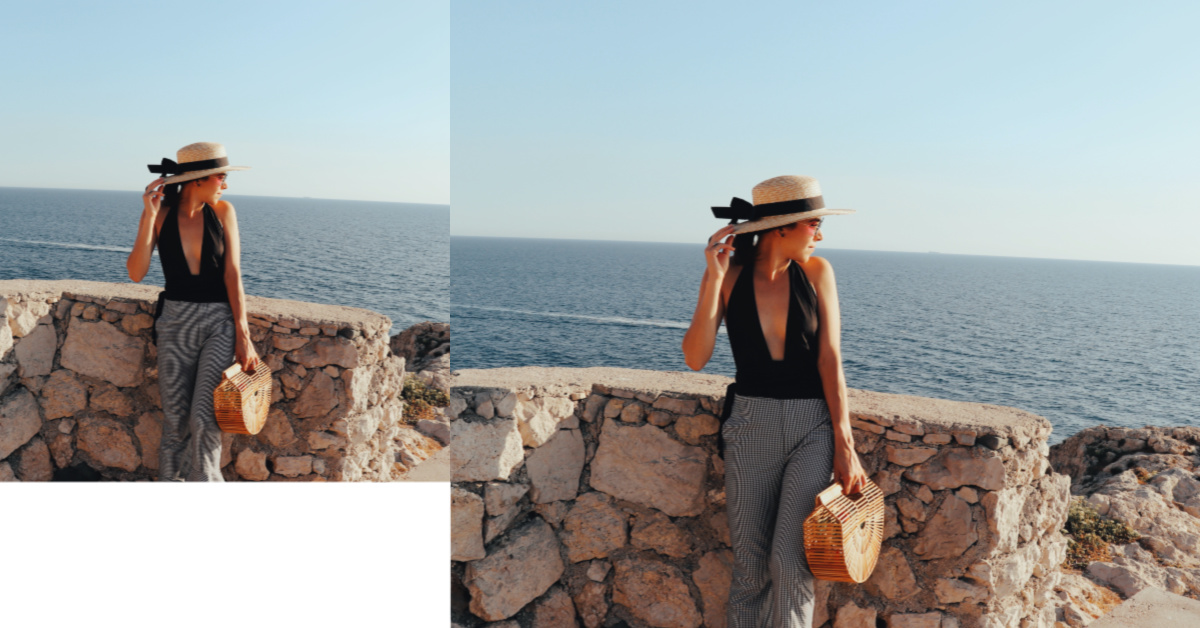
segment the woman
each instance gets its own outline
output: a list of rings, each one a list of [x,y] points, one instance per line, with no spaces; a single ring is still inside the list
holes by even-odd
[[[813,255],[825,215],[854,213],[850,210],[825,209],[817,180],[810,177],[786,176],[763,181],[753,189],[754,205],[735,198],[730,208],[713,208],[715,216],[732,221],[710,238],[698,304],[682,346],[687,364],[694,370],[702,369],[711,356],[720,323],[724,318],[737,370],[735,384],[727,391],[725,419],[721,434],[725,456],[727,505],[735,563],[727,614],[730,628],[769,626],[796,628],[811,626],[814,594],[813,577],[805,560],[802,525],[814,507],[816,495],[830,484],[831,471],[847,495],[860,491],[866,478],[854,449],[840,351],[840,320],[834,275],[829,262]]]
[[[147,274],[153,250],[157,244],[166,285],[156,308],[156,325],[159,389],[165,416],[159,458],[160,480],[224,481],[220,470],[221,432],[214,417],[213,394],[225,369],[235,360],[247,371],[253,371],[261,363],[250,337],[240,265],[240,243],[234,207],[222,199],[228,171],[249,169],[229,165],[224,146],[217,143],[195,143],[177,151],[178,163],[165,158],[160,165],[149,165],[150,171],[167,175],[150,183],[143,196],[144,205],[135,245],[126,263],[131,280],[139,283]]]

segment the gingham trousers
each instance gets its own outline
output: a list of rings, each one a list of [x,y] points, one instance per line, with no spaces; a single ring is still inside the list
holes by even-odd
[[[833,465],[833,430],[829,412],[824,399],[797,399],[784,400],[735,396],[731,413],[721,429],[725,440],[726,498],[735,564],[727,611],[728,628],[810,628],[814,605],[814,583],[804,554],[803,522],[814,508],[816,495],[831,484]]]
[[[220,469],[221,447],[221,432],[215,421],[213,395],[224,370],[233,364],[234,356],[234,321],[229,303],[200,303],[166,300],[161,315],[156,323],[158,379],[164,417],[159,459],[159,480],[224,481]]]

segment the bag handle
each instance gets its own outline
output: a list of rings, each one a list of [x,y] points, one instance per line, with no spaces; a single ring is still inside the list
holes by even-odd
[[[835,481],[833,484],[819,493],[816,499],[817,504],[820,506],[828,507],[830,503],[836,500],[843,493],[843,488],[841,484]]]

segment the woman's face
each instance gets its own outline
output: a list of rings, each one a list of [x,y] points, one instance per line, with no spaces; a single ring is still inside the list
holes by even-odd
[[[196,180],[194,184],[196,187],[193,193],[194,198],[210,205],[215,205],[224,191],[228,187],[226,181],[227,173],[220,173]]]
[[[798,222],[782,227],[782,241],[788,243],[789,251],[793,257],[798,257],[805,260],[814,253],[817,242],[823,240],[823,236],[820,230],[822,219],[817,218]]]

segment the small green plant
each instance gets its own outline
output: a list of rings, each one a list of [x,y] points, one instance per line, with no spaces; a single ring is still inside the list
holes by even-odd
[[[403,416],[406,422],[411,424],[421,419],[435,420],[436,416],[434,408],[449,406],[449,396],[443,391],[430,387],[414,376],[410,376],[405,379],[401,395],[405,402]]]
[[[1106,561],[1111,558],[1111,544],[1125,544],[1139,539],[1140,535],[1127,524],[1118,520],[1101,516],[1092,506],[1081,497],[1074,497],[1071,503],[1065,528],[1062,532],[1070,537],[1067,554],[1067,565],[1073,569],[1082,570],[1091,562]]]

